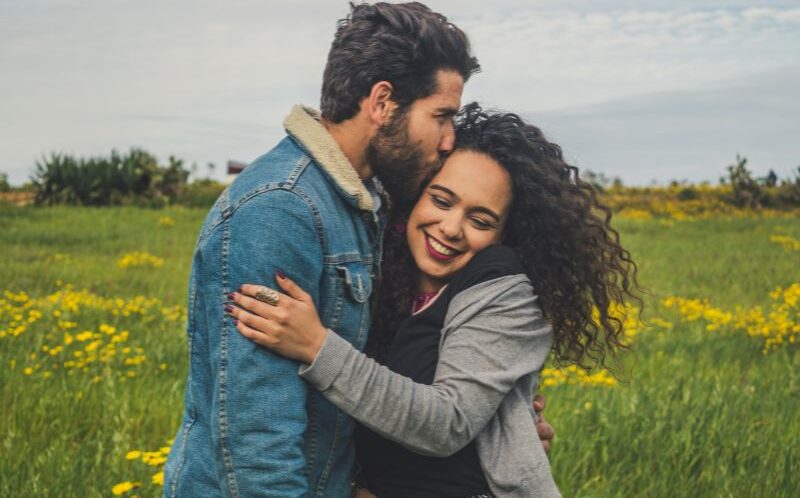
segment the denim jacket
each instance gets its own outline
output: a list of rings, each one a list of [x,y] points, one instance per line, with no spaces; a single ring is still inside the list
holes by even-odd
[[[279,269],[312,295],[323,323],[358,349],[363,349],[370,321],[370,302],[379,268],[384,217],[373,212],[373,197],[332,137],[323,129],[314,111],[297,105],[283,123],[288,134],[275,148],[249,165],[218,199],[205,220],[196,246],[190,280],[187,329],[190,366],[186,387],[184,415],[164,470],[164,496],[185,498],[304,497],[346,498],[351,495],[354,421],[298,377],[298,363],[276,355],[241,336],[223,310],[227,294],[245,283],[259,283],[277,289],[275,274]]]

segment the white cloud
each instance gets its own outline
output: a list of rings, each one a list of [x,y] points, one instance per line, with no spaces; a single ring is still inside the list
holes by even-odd
[[[463,23],[470,34],[486,71],[476,81],[480,97],[492,99],[493,91],[504,106],[514,103],[545,109],[587,104],[639,94],[720,86],[726,82],[793,63],[800,52],[800,38],[796,34],[800,28],[799,9],[786,10],[768,9],[737,11],[625,11],[605,13],[559,12],[540,12],[529,9],[515,13],[513,18],[494,17],[467,20]]]
[[[6,97],[0,112],[0,136],[4,137],[0,166],[16,182],[23,181],[37,156],[52,149],[84,154],[100,154],[137,144],[164,156],[172,153],[198,163],[253,159],[281,136],[280,122],[292,102],[317,102],[324,61],[338,19],[346,13],[346,2],[195,1],[191,2],[78,0],[11,0],[0,3],[0,92]],[[756,9],[743,0],[727,2],[677,0],[673,2],[646,0],[580,2],[576,0],[510,1],[447,0],[428,2],[468,32],[485,71],[468,84],[464,99],[478,99],[506,109],[557,113],[564,109],[582,109],[645,95],[664,95],[680,92],[721,92],[759,74],[795,64],[800,48],[800,10],[790,2],[772,2]],[[795,90],[781,90],[784,99],[795,99]]]

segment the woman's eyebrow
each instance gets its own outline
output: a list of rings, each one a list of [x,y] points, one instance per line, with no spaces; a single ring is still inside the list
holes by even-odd
[[[447,194],[456,200],[460,200],[460,197],[451,190],[441,185],[437,184],[432,184],[428,188],[435,190],[441,191]],[[479,207],[472,208],[471,211],[476,212],[481,212],[486,214],[494,218],[499,222],[500,221],[500,217],[497,213],[490,209],[482,206],[477,206]]]
[[[438,184],[433,184],[429,186],[430,189],[437,190],[447,193],[447,194],[456,199],[460,199],[458,195],[454,192],[446,187],[443,186]]]
[[[486,214],[494,218],[498,222],[500,222],[500,216],[492,210],[488,208],[481,206],[479,206],[472,209],[473,212],[481,212]]]

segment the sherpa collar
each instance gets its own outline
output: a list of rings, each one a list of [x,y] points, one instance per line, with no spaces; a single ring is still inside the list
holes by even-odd
[[[358,175],[356,171],[342,151],[338,144],[321,124],[319,112],[312,108],[301,105],[295,105],[283,123],[285,128],[313,157],[316,162],[322,167],[338,186],[342,190],[348,195],[355,199],[358,207],[363,210],[371,211],[373,202],[371,196]]]

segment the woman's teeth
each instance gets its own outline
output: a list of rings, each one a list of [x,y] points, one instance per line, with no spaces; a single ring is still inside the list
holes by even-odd
[[[432,247],[438,252],[444,255],[452,255],[457,252],[441,244],[437,241],[431,237],[429,237],[429,241]]]

